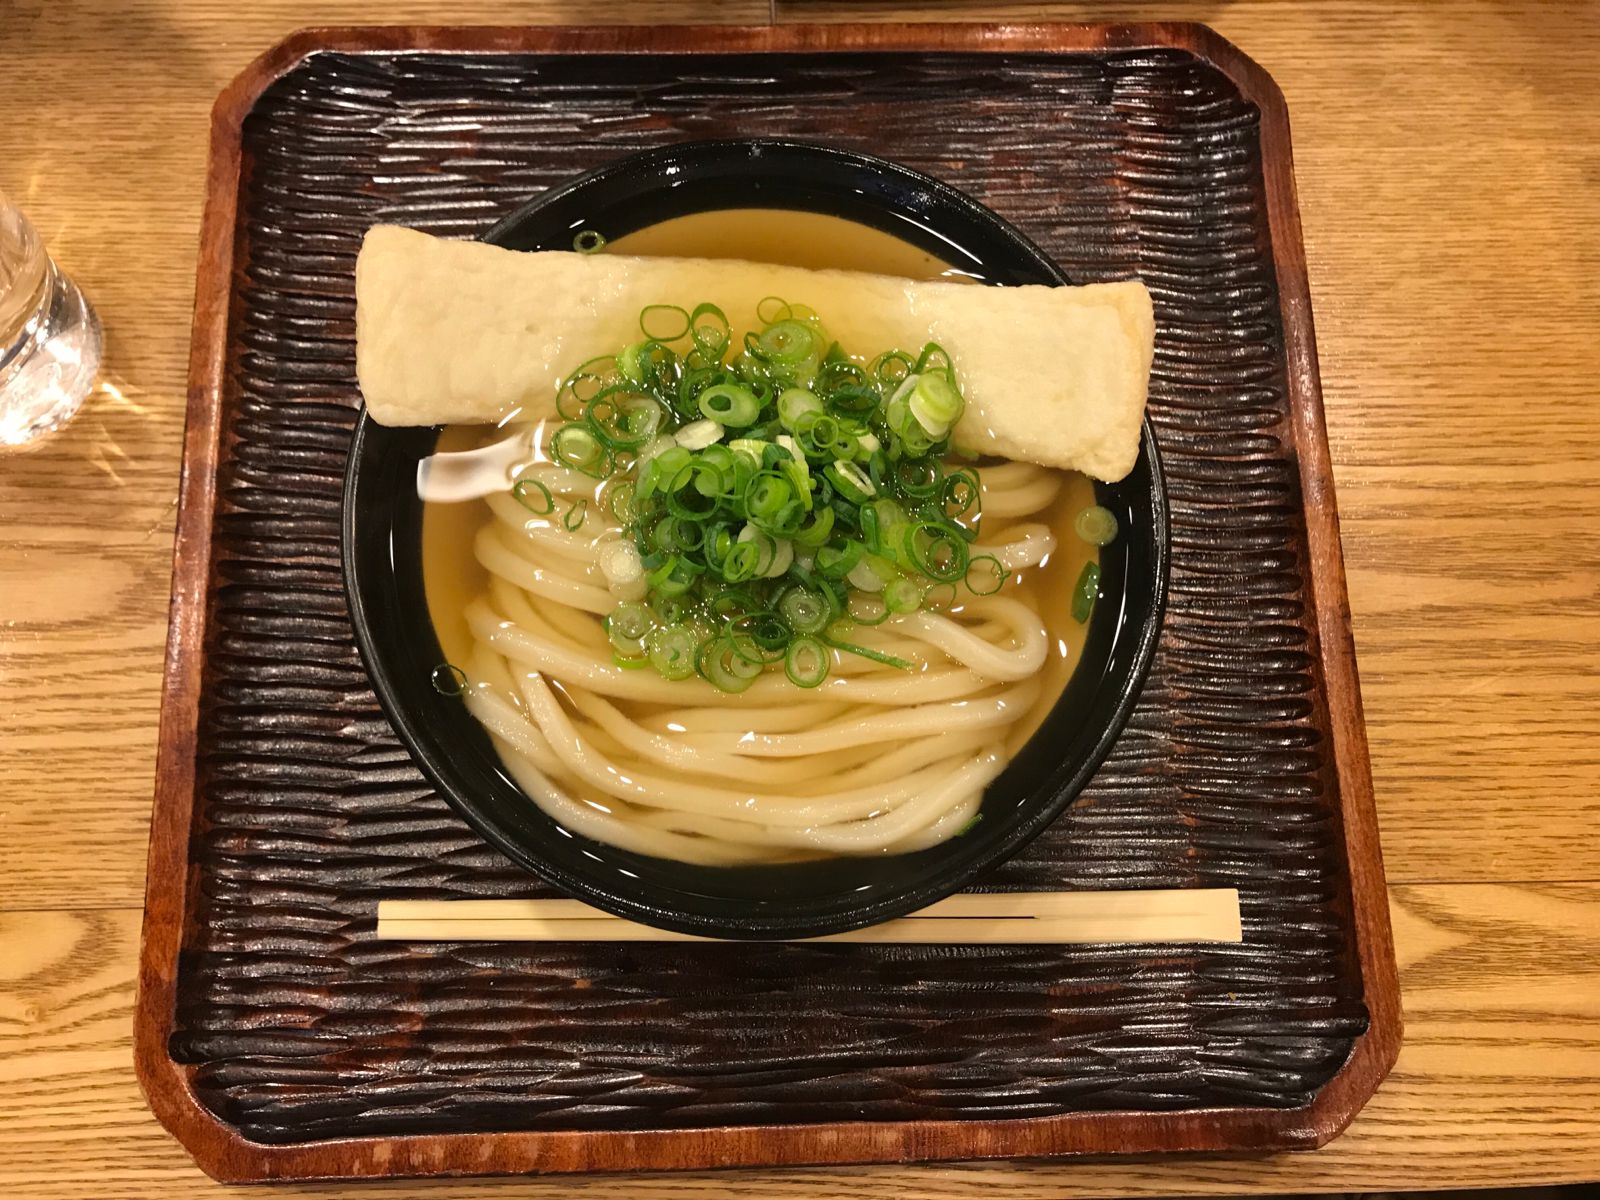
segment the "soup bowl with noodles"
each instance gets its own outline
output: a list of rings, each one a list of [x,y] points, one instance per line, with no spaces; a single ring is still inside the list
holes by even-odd
[[[615,914],[675,931],[725,938],[804,938],[856,928],[914,911],[968,885],[1037,836],[1084,788],[1129,717],[1152,659],[1163,609],[1168,555],[1165,491],[1148,421],[1134,470],[1113,485],[1024,463],[980,460],[968,468],[981,486],[982,524],[971,553],[994,563],[1003,585],[957,603],[870,620],[832,660],[832,688],[803,689],[830,669],[812,662],[719,688],[715,663],[683,678],[635,669],[615,631],[622,608],[597,588],[620,531],[604,488],[548,459],[522,464],[520,489],[456,503],[418,486],[445,458],[505,441],[507,427],[383,427],[362,414],[351,449],[343,514],[345,575],[354,629],[380,703],[423,774],[476,830],[514,861],[568,893]],[[793,142],[690,143],[628,157],[542,195],[495,225],[484,240],[514,250],[565,249],[593,230],[624,255],[722,258],[970,281],[972,287],[1069,283],[1039,248],[993,212],[939,181],[883,160]],[[552,432],[536,426],[526,433],[535,447]]]

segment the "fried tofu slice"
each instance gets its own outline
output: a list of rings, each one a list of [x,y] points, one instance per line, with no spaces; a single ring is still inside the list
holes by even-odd
[[[518,410],[530,418],[552,413],[560,378],[580,364],[639,339],[639,313],[649,305],[675,305],[689,310],[708,300],[728,314],[737,346],[763,298],[776,296],[811,307],[847,353],[870,356],[894,347],[915,356],[931,340],[947,350],[967,404],[952,440],[964,450],[1075,471],[1109,482],[1125,477],[1137,458],[1153,350],[1154,322],[1150,294],[1138,280],[1073,287],[993,287],[731,260],[513,251],[482,243],[442,239],[394,225],[368,231],[357,264],[357,365],[360,384],[371,418],[385,425],[492,423]]]

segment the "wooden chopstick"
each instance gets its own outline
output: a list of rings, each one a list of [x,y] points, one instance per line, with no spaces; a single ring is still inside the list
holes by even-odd
[[[1181,889],[1175,890],[959,894],[910,915],[870,927],[808,940],[861,943],[1050,944],[1185,942],[1241,942],[1243,937],[1236,889]],[[439,941],[590,941],[631,942],[708,940],[692,935],[670,932],[619,918],[572,899],[548,900],[380,901],[377,935],[382,940]]]

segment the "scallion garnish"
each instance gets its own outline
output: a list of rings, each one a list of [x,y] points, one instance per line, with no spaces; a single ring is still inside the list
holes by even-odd
[[[825,643],[838,650],[867,658],[873,661],[907,671],[913,669],[912,663],[900,657],[866,647],[829,637]]]
[[[533,514],[541,516],[553,514],[555,507],[555,500],[549,487],[535,479],[523,479],[516,482],[512,489],[512,496]]]
[[[697,662],[698,671],[716,687],[725,692],[736,693],[747,690],[764,669],[760,661],[744,657],[739,652],[731,635],[724,634],[706,641],[700,649]]]
[[[930,438],[944,438],[965,409],[963,399],[947,374],[928,371],[919,375],[907,399],[909,411]]]
[[[972,558],[969,562],[965,580],[967,586],[974,595],[990,595],[999,591],[1008,577],[1010,572],[992,555],[981,555]]]
[[[687,679],[695,673],[696,655],[699,640],[696,629],[682,623],[670,623],[652,628],[646,639],[649,662],[662,676],[670,680]]]
[[[1084,509],[1077,515],[1074,525],[1077,535],[1084,541],[1090,544],[1103,547],[1114,541],[1118,533],[1118,523],[1114,514],[1108,509],[1098,504]]]
[[[793,684],[804,688],[815,688],[823,682],[829,671],[829,654],[827,648],[816,638],[806,634],[793,639],[788,645],[784,657],[784,673]]]
[[[548,449],[555,463],[603,481],[597,502],[622,529],[623,538],[599,545],[596,556],[606,583],[623,599],[605,622],[616,663],[630,670],[648,666],[669,680],[699,675],[726,692],[741,692],[777,663],[796,686],[814,688],[826,680],[836,650],[909,672],[916,664],[855,642],[848,631],[912,612],[951,606],[959,586],[978,596],[998,592],[1009,574],[993,556],[971,554],[980,519],[981,487],[976,469],[947,466],[951,431],[966,408],[948,354],[931,342],[916,355],[892,349],[863,364],[846,355],[807,306],[770,296],[758,306],[759,327],[735,340],[728,316],[717,306],[648,305],[639,315],[640,340],[582,364],[557,390],[557,424]],[[537,515],[553,515],[557,503],[549,488],[529,478],[513,488],[517,500]],[[589,502],[578,498],[561,519],[569,531],[582,527]],[[605,240],[586,230],[574,247],[592,253]]]
[[[593,477],[604,477],[610,473],[612,461],[593,424],[573,422],[563,426],[557,430],[551,441],[551,456],[559,464]]]
[[[643,309],[640,316],[640,330],[648,340],[660,343],[668,343],[681,339],[689,333],[692,323],[691,315],[682,308],[672,305],[651,305]]]
[[[850,597],[847,608],[847,613],[850,619],[860,625],[873,626],[883,623],[890,614],[884,597],[880,594],[865,592],[857,592]]]
[[[446,662],[438,665],[432,670],[430,682],[433,689],[441,695],[453,697],[462,696],[468,685],[468,677],[462,669],[450,663]]]
[[[1087,622],[1097,599],[1101,570],[1096,562],[1089,562],[1084,565],[1075,584],[1072,602],[1072,616],[1075,621],[1082,624]]]
[[[748,388],[736,384],[724,383],[713,385],[700,393],[697,401],[700,412],[708,419],[726,427],[744,427],[753,424],[760,414],[761,406],[755,394]]]
[[[884,602],[889,612],[898,614],[916,611],[922,605],[923,589],[913,579],[902,577],[891,581],[885,586],[883,594]]]
[[[788,626],[798,633],[805,634],[815,633],[827,625],[833,616],[830,603],[824,594],[812,591],[797,585],[784,594],[779,604],[779,613]]]

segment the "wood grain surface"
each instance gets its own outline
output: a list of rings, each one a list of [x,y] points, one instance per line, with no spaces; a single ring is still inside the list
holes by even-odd
[[[1269,69],[1288,96],[1353,608],[1408,1020],[1400,1065],[1347,1135],[1313,1156],[1072,1166],[1025,1163],[283,1190],[304,1196],[618,1193],[631,1196],[974,1196],[1000,1187],[1021,1198],[1593,1180],[1600,1174],[1600,878],[1597,636],[1600,632],[1600,493],[1590,483],[1600,432],[1592,407],[1600,320],[1600,148],[1583,132],[1600,120],[1600,79],[1592,69],[1600,12],[1589,5],[1153,4],[1144,7],[781,3],[779,20],[1203,18]],[[207,114],[213,96],[259,50],[301,24],[366,21],[767,21],[767,2],[663,0],[618,4],[214,3],[11,0],[0,7],[0,179],[101,310],[108,336],[108,384],[63,435],[0,463],[0,807],[7,866],[0,895],[0,1181],[20,1196],[218,1194],[145,1111],[131,1076],[129,1033]]]

